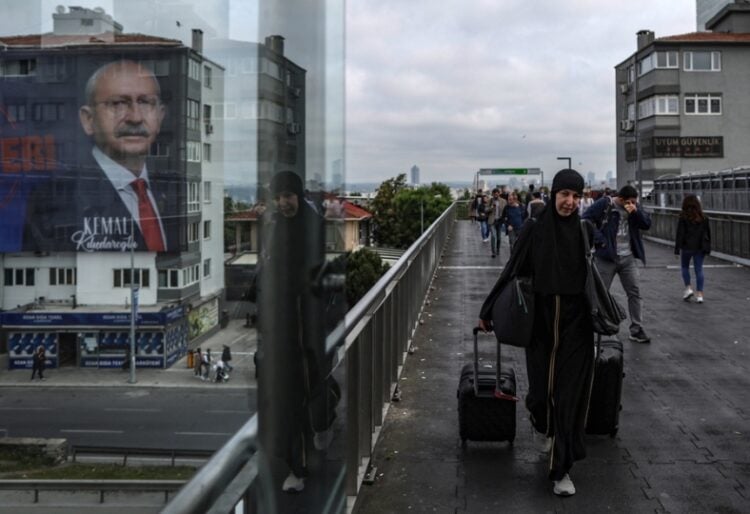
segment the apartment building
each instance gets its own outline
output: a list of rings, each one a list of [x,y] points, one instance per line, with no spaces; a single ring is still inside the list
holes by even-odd
[[[637,51],[615,67],[616,78],[617,148],[617,186],[627,183],[650,182],[659,177],[711,170],[716,171],[739,167],[750,163],[750,148],[747,144],[750,114],[750,98],[747,93],[750,80],[750,3],[728,3],[706,22],[706,31],[657,38],[651,30],[639,31],[637,38]]]
[[[118,367],[126,356],[133,299],[137,299],[136,363],[142,367],[168,367],[186,353],[189,342],[218,328],[223,279],[223,124],[214,115],[214,106],[223,103],[223,67],[202,55],[202,31],[194,30],[191,48],[176,40],[127,32],[100,8],[58,7],[51,34],[0,37],[0,124],[3,130],[0,145],[0,274],[0,358],[6,357],[9,368],[30,367],[33,348],[46,346],[49,366]],[[123,183],[118,158],[117,143],[102,144],[102,120],[120,120],[124,116],[133,117],[112,132],[132,146],[138,138],[151,138],[141,177],[147,176],[143,203],[135,185]],[[102,83],[93,77],[125,62],[124,68],[139,70],[134,79],[156,80],[154,95],[132,95],[113,89],[106,98],[92,98],[90,85]]]

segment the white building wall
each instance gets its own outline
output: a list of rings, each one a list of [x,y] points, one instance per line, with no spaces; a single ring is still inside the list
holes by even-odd
[[[72,295],[76,293],[76,285],[51,286],[49,279],[49,268],[75,268],[76,264],[75,254],[70,254],[60,254],[52,256],[40,257],[29,254],[5,254],[3,260],[3,272],[0,280],[4,281],[5,269],[34,269],[34,286],[22,285],[5,286],[3,281],[1,300],[2,309],[12,309],[18,306],[34,302],[40,297],[44,297],[46,301],[72,301]]]
[[[224,101],[224,89],[223,70],[208,61],[204,61],[203,65],[212,67],[212,88],[202,87],[202,100],[205,105],[212,105],[212,118],[210,122],[214,131],[209,135],[202,129],[202,142],[211,145],[211,160],[207,162],[205,154],[202,164],[202,179],[201,190],[202,212],[202,223],[210,219],[211,229],[210,239],[205,237],[204,224],[201,228],[201,280],[200,295],[204,297],[219,292],[224,286],[223,249],[224,251],[223,230],[224,150],[224,134],[223,119],[219,119],[216,115],[218,105]],[[206,259],[210,259],[210,275],[206,276],[204,272],[204,266]],[[210,182],[210,195],[206,195],[206,182]]]
[[[77,295],[77,302],[82,305],[111,305],[124,306],[127,298],[129,303],[130,293],[130,287],[114,287],[114,269],[129,269],[131,265],[130,253],[101,253],[77,253],[78,276]],[[142,305],[156,305],[157,291],[157,273],[154,252],[134,252],[134,268],[149,268],[149,287],[140,287],[139,302]]]

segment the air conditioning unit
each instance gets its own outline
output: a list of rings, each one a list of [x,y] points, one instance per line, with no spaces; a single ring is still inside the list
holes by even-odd
[[[300,133],[301,129],[301,127],[299,123],[288,123],[287,126],[287,130],[289,134],[296,134]]]
[[[292,87],[289,89],[292,96],[299,98],[301,94],[301,88],[297,87]]]
[[[634,122],[635,121],[627,119],[629,120],[621,120],[620,123],[620,127],[621,131],[632,131],[634,128]]]
[[[625,95],[626,93],[627,95],[630,90],[630,85],[627,83],[624,83],[620,84],[620,90],[621,94]]]
[[[205,126],[205,130],[206,134],[211,134],[214,132],[214,128],[212,124],[206,124]]]

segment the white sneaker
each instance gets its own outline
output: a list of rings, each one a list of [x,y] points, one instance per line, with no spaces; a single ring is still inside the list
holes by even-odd
[[[699,303],[703,303],[704,299],[702,295],[700,296],[696,296],[696,302]]]
[[[290,472],[289,476],[285,480],[282,486],[282,490],[286,492],[301,492],[304,488],[304,478],[297,477],[294,473]]]
[[[554,483],[553,491],[555,495],[562,496],[573,496],[576,492],[574,485],[568,474],[566,473],[561,480],[552,482]]]
[[[694,293],[693,289],[689,286],[687,286],[683,294],[683,299],[684,301],[688,301],[693,295]]]

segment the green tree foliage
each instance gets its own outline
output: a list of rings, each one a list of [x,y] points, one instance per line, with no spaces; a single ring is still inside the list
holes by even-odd
[[[374,251],[368,248],[364,247],[355,252],[350,251],[338,257],[334,262],[333,268],[339,270],[345,269],[346,277],[346,300],[349,309],[356,304],[372,287],[389,268],[389,265],[383,262],[380,256]]]
[[[374,232],[375,241],[382,246],[401,248],[407,248],[417,240],[421,234],[422,228],[422,214],[424,221],[424,230],[428,228],[452,202],[449,188],[446,184],[436,183],[414,189],[406,187],[406,177],[404,173],[397,177],[386,181],[382,183],[372,204],[375,227]]]

